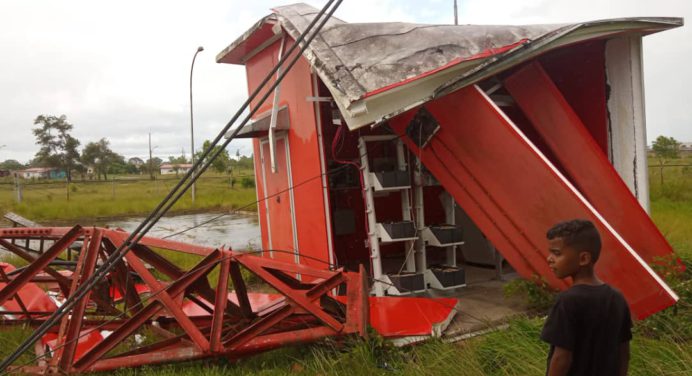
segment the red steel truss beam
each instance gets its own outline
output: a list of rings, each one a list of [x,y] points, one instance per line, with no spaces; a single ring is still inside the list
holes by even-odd
[[[368,321],[367,298],[368,292],[367,277],[363,269],[359,273],[313,269],[305,266],[279,262],[246,254],[145,237],[120,263],[116,269],[102,281],[69,312],[36,346],[37,354],[43,357],[34,365],[16,365],[11,369],[25,373],[72,373],[101,371],[173,361],[182,361],[220,356],[238,358],[289,344],[316,340],[323,337],[365,333]],[[8,241],[25,239],[54,242],[53,246],[13,278],[0,273],[6,283],[0,292],[7,302],[18,297],[17,293],[29,287],[34,291],[41,291],[32,281],[41,269],[48,271],[48,265],[65,249],[78,241],[84,242],[75,264],[55,265],[53,273],[64,279],[66,287],[63,297],[68,296],[93,275],[98,259],[112,253],[127,237],[127,233],[107,228],[64,228],[0,229],[0,245],[10,251],[26,252]],[[279,292],[265,304],[252,307],[249,296],[251,288],[243,278],[241,267],[247,269]],[[12,302],[14,310],[21,309],[21,315],[16,320],[7,314],[1,324],[39,324],[50,311],[29,310]],[[131,336],[147,329],[157,342],[114,355],[113,351]],[[183,268],[167,256],[172,252],[198,256],[202,259],[192,268]],[[330,296],[332,290],[341,285],[346,286],[347,296],[344,305]],[[123,300],[129,306],[121,312],[112,308]],[[300,282],[295,274],[314,277],[312,282]],[[213,286],[207,281],[212,270],[219,278]],[[100,330],[112,331],[107,337],[101,337]],[[52,307],[56,305],[43,304],[36,307]],[[111,292],[98,298],[101,291]],[[157,271],[149,270],[145,262]],[[50,300],[46,295],[39,298]]]
[[[18,275],[11,280],[0,292],[0,305],[2,305],[6,300],[15,295],[20,288],[29,281],[40,271],[45,269],[51,262],[83,233],[81,226],[75,226],[55,243],[44,253],[35,260]]]
[[[63,327],[66,327],[64,336],[60,334],[58,344],[65,346],[56,352],[55,359],[60,361],[59,366],[62,369],[68,369],[72,364],[74,360],[78,342],[79,341],[73,340],[66,342],[67,339],[76,339],[79,335],[90,294],[88,293],[74,308],[71,315],[67,315],[63,318],[60,332],[63,333]],[[96,265],[103,235],[100,230],[95,230],[91,236],[85,239],[83,250],[86,250],[80,254],[76,270],[76,275],[72,282],[70,293],[74,292],[82,283],[92,275]]]

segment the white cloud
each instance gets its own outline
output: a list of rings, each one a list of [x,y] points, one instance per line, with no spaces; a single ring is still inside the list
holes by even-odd
[[[218,0],[198,2],[180,1],[142,1],[124,0],[119,2],[11,0],[0,2],[0,101],[0,146],[0,161],[10,158],[26,161],[32,158],[36,149],[31,131],[33,120],[39,114],[65,114],[75,126],[74,134],[84,143],[107,137],[115,150],[127,156],[145,156],[147,152],[147,133],[151,130],[160,157],[178,154],[183,146],[189,154],[189,75],[191,59],[198,46],[203,45],[206,50],[198,55],[194,70],[195,138],[198,149],[205,139],[213,138],[248,94],[243,67],[215,63],[215,55],[275,6],[292,1],[262,1]],[[538,0],[520,1],[460,0],[460,23],[550,23],[625,16],[689,16],[692,11],[689,1],[596,1]],[[685,85],[692,77],[685,63],[692,55],[689,32],[684,28],[645,38],[645,65],[649,138],[662,133],[684,140],[692,140],[691,116],[685,110]],[[345,0],[336,15],[348,22],[398,21],[428,23],[449,23],[453,22],[452,1]],[[232,152],[239,148],[246,154],[252,149],[246,140],[230,146]],[[319,8],[325,1],[312,1]]]

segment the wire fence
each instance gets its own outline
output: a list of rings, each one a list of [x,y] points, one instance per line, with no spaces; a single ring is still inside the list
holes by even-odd
[[[681,163],[677,162],[659,160],[657,164],[649,163],[648,167],[650,170],[650,179],[652,182],[656,180],[662,187],[666,182],[666,174],[670,178],[677,180],[687,177],[692,179],[692,164]]]
[[[118,176],[108,180],[86,179],[73,179],[69,184],[66,180],[40,179],[6,178],[0,181],[0,201],[6,202],[11,201],[29,204],[34,200],[67,201],[88,197],[98,197],[105,200],[117,200],[139,195],[155,196],[162,195],[169,191],[181,179],[174,175],[170,176],[158,176],[153,180],[145,176],[134,175],[136,176]],[[256,185],[253,171],[248,171],[239,174],[210,176],[204,176],[199,178],[197,185],[211,190],[252,188]]]

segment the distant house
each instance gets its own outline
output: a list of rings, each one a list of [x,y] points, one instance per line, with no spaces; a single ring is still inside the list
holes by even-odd
[[[57,168],[43,167],[36,167],[34,168],[30,168],[23,170],[18,171],[19,176],[25,179],[66,179],[66,173],[62,170]]]
[[[692,142],[681,142],[679,147],[679,151],[682,153],[687,154],[692,154]]]
[[[5,177],[10,175],[10,171],[8,170],[0,169],[0,177]]]
[[[165,163],[160,165],[160,174],[163,175],[170,174],[185,173],[191,169],[192,165],[193,164],[177,164]]]

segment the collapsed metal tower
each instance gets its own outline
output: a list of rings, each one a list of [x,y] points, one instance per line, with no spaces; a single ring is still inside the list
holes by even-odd
[[[365,335],[368,313],[366,273],[311,268],[306,266],[281,262],[224,249],[214,249],[144,236],[115,266],[112,272],[92,289],[35,344],[36,359],[30,364],[13,365],[9,370],[43,374],[50,372],[73,373],[114,370],[120,368],[216,357],[238,358],[294,343],[313,341],[326,336]],[[28,266],[16,269],[8,263],[0,264],[0,306],[4,307],[2,325],[39,325],[82,285],[93,273],[130,235],[120,230],[75,227],[71,228],[9,228],[0,230],[0,246],[29,262]],[[346,292],[345,296],[338,300],[329,293],[335,289]],[[249,277],[262,283],[248,284]]]

